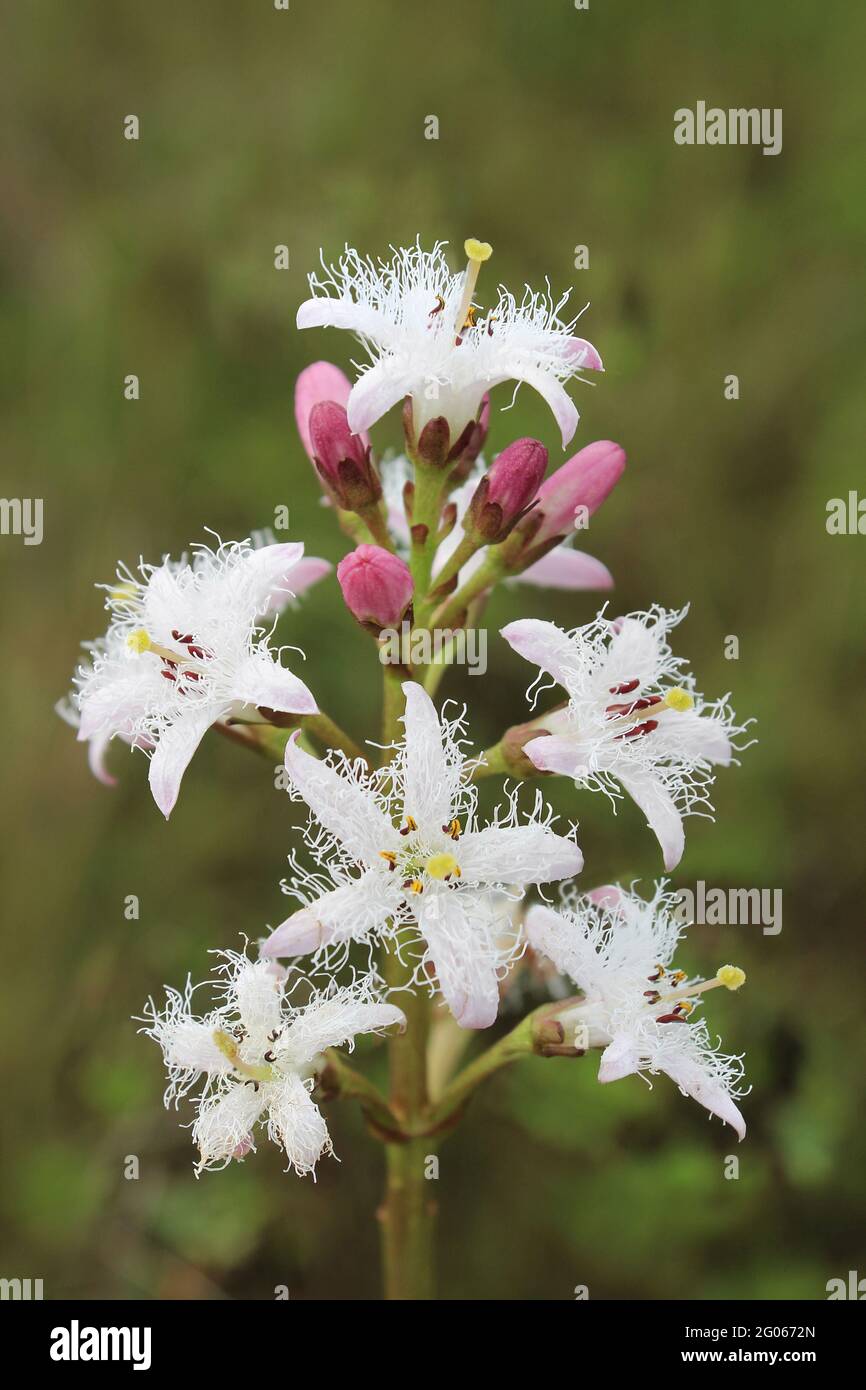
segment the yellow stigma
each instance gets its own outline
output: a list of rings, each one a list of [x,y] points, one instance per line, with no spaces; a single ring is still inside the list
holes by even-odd
[[[460,877],[460,870],[456,860],[453,855],[446,853],[439,853],[432,856],[427,862],[425,868],[428,875],[436,880],[444,880],[451,876]]]
[[[489,243],[480,241],[475,238],[467,238],[464,243],[464,250],[468,260],[480,263],[487,261],[492,256],[493,248]]]
[[[726,965],[719,968],[716,974],[716,978],[720,984],[730,990],[737,990],[745,983],[746,977],[745,973],[741,968],[731,965]]]
[[[265,1081],[273,1079],[274,1073],[271,1065],[256,1065],[245,1063],[241,1058],[237,1042],[225,1031],[217,1029],[212,1034],[216,1046],[230,1062],[236,1071],[250,1080],[257,1082]]]
[[[143,629],[136,629],[129,634],[127,638],[127,645],[135,653],[140,654],[151,649],[152,643],[148,633]]]
[[[694,707],[694,699],[688,692],[678,686],[666,692],[664,699],[664,704],[675,711],[684,712]]]
[[[469,238],[463,243],[468,262],[464,277],[462,294],[455,322],[455,330],[459,336],[468,327],[474,326],[474,322],[467,322],[467,317],[472,303],[474,291],[481,265],[492,256],[492,245],[473,238]]]

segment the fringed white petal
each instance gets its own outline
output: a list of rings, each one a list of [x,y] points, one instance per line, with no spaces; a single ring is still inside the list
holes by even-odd
[[[203,736],[219,714],[219,709],[206,708],[189,714],[164,729],[151,757],[149,772],[149,782],[155,802],[165,817],[169,817],[176,802],[183,776]]]
[[[405,729],[405,748],[403,768],[404,784],[404,812],[424,828],[440,827],[448,823],[452,816],[452,808],[461,782],[461,764],[447,757],[443,741],[443,731],[433,702],[422,686],[414,682],[405,682],[403,688],[406,698],[406,709],[403,718]]]
[[[265,651],[257,651],[240,663],[234,682],[234,698],[241,703],[270,709],[280,712],[304,715],[317,713],[316,700],[306,684],[286,668],[280,665]]]
[[[400,840],[391,822],[380,809],[372,790],[346,771],[342,775],[329,763],[307,754],[298,744],[297,735],[292,735],[285,749],[285,765],[293,785],[328,832],[347,847],[352,855],[369,865],[376,862],[382,852],[393,848]]]
[[[575,654],[572,642],[568,635],[552,622],[536,619],[523,619],[512,622],[501,630],[501,635],[517,653],[546,672],[567,689],[570,675],[575,663]]]
[[[267,1103],[266,1087],[234,1082],[227,1091],[208,1096],[202,1100],[193,1127],[193,1139],[200,1152],[199,1169],[224,1167],[234,1156],[236,1151],[245,1147]]]
[[[419,928],[426,941],[430,960],[434,965],[440,989],[459,1026],[476,1029],[489,1027],[496,1020],[499,1004],[498,967],[500,956],[495,940],[496,920],[494,916],[483,916],[478,903],[472,903],[472,913],[467,913],[465,902],[457,892],[425,892],[419,911]]]
[[[291,1168],[301,1177],[312,1172],[323,1152],[330,1152],[332,1146],[325,1121],[303,1082],[296,1076],[290,1076],[268,1087],[269,1136],[284,1149]]]
[[[616,778],[646,816],[649,827],[656,836],[662,849],[664,866],[667,871],[673,870],[681,860],[685,844],[683,819],[674,799],[661,780],[650,771],[637,768],[628,768],[618,763],[613,770]]]
[[[391,885],[380,870],[372,869],[354,880],[326,893],[279,924],[261,946],[261,953],[268,958],[288,957],[313,953],[322,947],[351,940],[364,940],[384,926],[388,918],[399,906],[399,884]]]
[[[463,883],[505,883],[520,886],[569,878],[579,873],[583,866],[583,855],[573,840],[557,834],[538,824],[506,828],[494,826],[464,835],[456,847]]]

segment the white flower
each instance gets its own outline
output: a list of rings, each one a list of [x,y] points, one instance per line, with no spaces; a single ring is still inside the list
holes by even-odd
[[[743,1073],[742,1059],[723,1054],[711,1041],[705,1020],[690,1021],[705,991],[717,986],[738,989],[746,975],[735,966],[723,966],[713,981],[691,980],[670,966],[683,929],[674,918],[679,899],[660,884],[650,902],[614,886],[583,897],[566,893],[559,913],[543,905],[530,907],[525,928],[532,948],[548,957],[584,993],[583,1002],[556,1015],[577,1047],[603,1047],[598,1080],[606,1083],[636,1072],[664,1073],[710,1112],[731,1125],[742,1140],[746,1124],[734,1100],[744,1093],[737,1087]]]
[[[567,706],[538,721],[547,734],[525,744],[525,753],[540,771],[568,775],[580,786],[603,790],[615,798],[618,782],[643,811],[662,848],[666,870],[673,869],[684,851],[683,816],[704,807],[711,814],[707,792],[714,779],[712,764],[730,765],[736,747],[731,740],[746,726],[736,726],[726,698],[709,704],[694,690],[694,677],[683,673],[684,659],[673,657],[666,634],[686,615],[657,607],[610,622],[601,613],[595,621],[567,633],[547,620],[516,620],[502,629],[502,635],[518,653],[547,673],[569,694]]]
[[[354,1036],[406,1024],[401,1010],[376,998],[375,983],[369,976],[350,987],[315,990],[305,1007],[292,1006],[279,967],[265,961],[252,962],[244,955],[222,951],[221,978],[210,983],[221,1002],[202,1018],[192,1014],[193,987],[189,981],[184,993],[167,989],[167,1007],[160,1014],[150,1000],[143,1031],[161,1046],[168,1073],[166,1107],[204,1081],[197,1095],[193,1139],[201,1154],[196,1170],[221,1167],[255,1149],[254,1127],[267,1119],[269,1138],[284,1149],[291,1169],[300,1175],[312,1173],[321,1154],[332,1152],[327,1126],[311,1096],[320,1055],[329,1047],[353,1046]]]
[[[417,924],[422,950],[415,976],[417,984],[428,984],[433,973],[455,1018],[465,1027],[488,1027],[498,1015],[498,979],[507,969],[516,949],[506,898],[520,897],[525,886],[569,877],[580,872],[583,857],[574,841],[550,830],[551,816],[538,794],[532,815],[521,825],[513,795],[503,818],[497,810],[492,824],[482,829],[476,825],[477,790],[466,778],[472,767],[460,749],[461,721],[441,722],[430,698],[420,685],[406,682],[405,736],[392,763],[372,774],[338,754],[323,762],[306,754],[293,738],[286,749],[286,765],[296,798],[305,800],[313,813],[306,839],[318,863],[328,869],[333,887],[323,892],[322,875],[293,879],[292,892],[306,905],[278,927],[261,948],[265,956],[297,955],[375,935],[402,941],[410,924]]]
[[[306,685],[279,662],[279,653],[272,652],[260,621],[290,598],[291,572],[303,556],[303,544],[271,545],[255,550],[247,542],[196,547],[191,561],[165,559],[160,566],[141,565],[137,577],[123,568],[108,592],[109,630],[103,639],[89,646],[89,661],[76,671],[74,700],[79,714],[79,739],[91,742],[92,762],[100,769],[105,745],[115,735],[151,753],[149,779],[155,802],[167,817],[174,806],[184,772],[206,730],[216,721],[254,706],[297,714],[314,713],[317,705]]]
[[[367,429],[403,397],[412,396],[415,428],[420,431],[430,418],[446,416],[454,442],[477,413],[485,390],[508,380],[527,383],[541,394],[555,415],[565,447],[576,429],[579,415],[563,386],[583,368],[602,370],[600,355],[586,340],[573,335],[577,319],[561,320],[568,293],[555,303],[548,290],[538,294],[527,287],[521,301],[500,285],[496,304],[485,314],[470,302],[480,264],[491,254],[488,245],[469,240],[465,247],[469,261],[466,271],[453,274],[445,258],[443,242],[428,252],[416,245],[395,250],[391,262],[376,261],[348,248],[337,266],[323,265],[325,276],[309,276],[312,297],[299,306],[297,327],[333,326],[353,331],[371,358],[351,392],[347,407],[350,429],[357,434]]]
[[[527,584],[537,587],[571,590],[604,589],[613,587],[613,578],[603,563],[585,552],[579,551],[566,541],[519,573],[508,578],[507,584]],[[404,557],[409,558],[410,532],[403,501],[403,486],[414,477],[412,465],[403,454],[382,461],[380,471],[389,529]],[[469,475],[450,495],[449,500],[456,508],[455,526],[437,547],[431,576],[434,580],[465,536],[461,524],[477,486],[487,470],[483,457],[479,457]],[[461,588],[488,557],[489,547],[483,546],[460,568],[456,586]]]

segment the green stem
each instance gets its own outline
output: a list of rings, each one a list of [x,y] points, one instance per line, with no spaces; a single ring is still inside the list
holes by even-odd
[[[468,612],[470,604],[481,594],[495,586],[504,575],[505,569],[495,548],[491,547],[490,552],[478,569],[460,589],[435,610],[429,621],[430,627],[447,628]]]
[[[302,721],[302,727],[314,737],[327,749],[337,749],[343,751],[349,758],[366,760],[363,751],[339,725],[323,712],[320,711],[314,715],[305,716]]]
[[[370,1080],[349,1065],[343,1055],[334,1049],[329,1049],[325,1055],[326,1060],[317,1077],[317,1088],[321,1093],[324,1100],[341,1099],[356,1100],[372,1132],[383,1142],[393,1142],[402,1137],[402,1131],[396,1117],[384,1097]]]
[[[380,1214],[385,1297],[389,1300],[428,1300],[434,1297],[434,1228],[436,1209],[426,1177],[426,1166],[435,1145],[425,1135],[400,1142],[386,1141],[386,1187]],[[390,1109],[407,1132],[421,1126],[427,1103],[427,1046],[430,1004],[426,992],[412,992],[413,968],[391,951],[385,957],[385,973],[390,987],[399,991],[397,1001],[408,1019],[405,1033],[390,1038]]]
[[[420,606],[429,589],[433,562],[436,553],[444,482],[442,471],[425,464],[415,458],[414,487],[412,506],[412,543],[410,559],[410,567],[414,583],[416,603]]]

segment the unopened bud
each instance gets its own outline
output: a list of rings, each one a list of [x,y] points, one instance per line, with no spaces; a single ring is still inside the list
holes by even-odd
[[[377,546],[362,544],[343,559],[337,567],[337,576],[346,605],[360,624],[377,633],[383,628],[398,628],[411,602],[413,595],[413,582],[408,566],[401,558]]]

